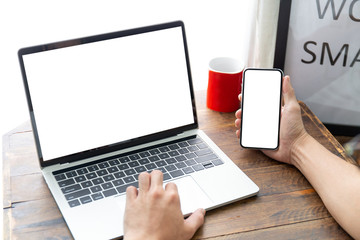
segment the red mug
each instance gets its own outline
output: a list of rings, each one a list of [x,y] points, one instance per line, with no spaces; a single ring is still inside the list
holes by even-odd
[[[241,92],[243,65],[237,60],[232,58],[222,57],[212,59],[209,63],[209,75],[207,93],[207,107],[210,109],[221,112],[233,112],[239,109],[239,103],[238,96]]]

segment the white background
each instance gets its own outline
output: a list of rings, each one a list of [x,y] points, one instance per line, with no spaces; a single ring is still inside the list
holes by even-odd
[[[195,89],[207,89],[207,68],[209,60],[214,57],[225,56],[237,58],[241,60],[246,59],[249,36],[253,6],[258,1],[238,0],[181,0],[176,1],[162,0],[104,0],[100,1],[88,0],[14,0],[8,1],[0,0],[0,33],[1,37],[0,46],[0,130],[1,136],[29,119],[19,66],[16,53],[19,48],[34,45],[102,33],[117,31],[123,29],[176,20],[183,20],[186,27],[192,72]]]

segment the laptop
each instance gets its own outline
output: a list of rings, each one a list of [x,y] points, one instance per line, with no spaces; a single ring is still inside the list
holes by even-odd
[[[255,195],[259,190],[258,186],[243,173],[214,143],[204,132],[199,129],[184,26],[182,21],[161,24],[63,41],[20,49],[18,53],[38,157],[44,178],[72,234],[75,239],[111,239],[123,236],[123,219],[126,200],[126,187],[131,186],[138,187],[137,177],[142,172],[157,169],[164,173],[164,184],[171,181],[178,185],[182,211],[185,217],[200,207],[208,210]]]

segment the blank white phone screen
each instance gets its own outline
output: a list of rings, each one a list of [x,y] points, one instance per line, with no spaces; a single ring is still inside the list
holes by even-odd
[[[275,69],[245,69],[243,77],[242,102],[242,115],[241,130],[240,143],[242,147],[268,149],[276,149],[278,146],[281,100],[282,74],[281,70]]]

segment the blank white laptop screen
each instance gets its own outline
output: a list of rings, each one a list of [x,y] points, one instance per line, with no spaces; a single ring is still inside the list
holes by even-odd
[[[194,123],[193,109],[190,95],[188,75],[181,27],[169,29],[108,40],[25,55],[23,57],[41,147],[42,155],[44,161],[135,138]]]

